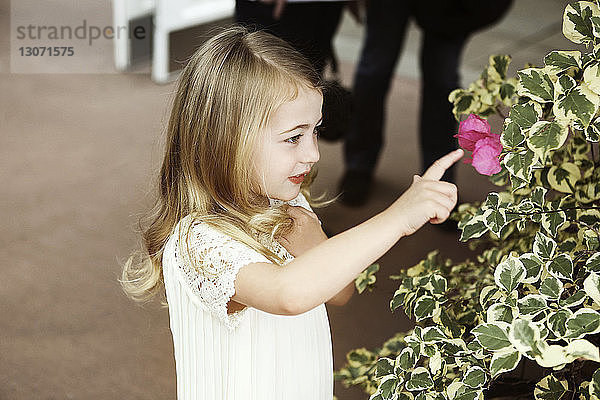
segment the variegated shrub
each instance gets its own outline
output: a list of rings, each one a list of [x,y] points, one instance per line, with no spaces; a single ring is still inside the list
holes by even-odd
[[[477,260],[458,263],[441,259],[435,251],[419,264],[390,278],[400,281],[390,305],[393,311],[401,307],[418,324],[412,331],[396,336],[374,351],[359,349],[347,353],[348,364],[335,375],[347,385],[361,385],[372,399],[440,399],[453,400],[482,399],[489,387],[526,360],[538,364],[546,374],[530,389],[536,399],[600,399],[600,311],[600,172],[597,145],[600,134],[600,0],[568,4],[563,15],[563,33],[572,42],[585,47],[584,51],[553,51],[544,57],[544,67],[529,67],[518,72],[516,78],[507,78],[510,56],[493,56],[480,78],[465,90],[459,89],[449,94],[457,119],[471,113],[485,117],[497,114],[503,118],[501,171],[489,179],[503,190],[490,193],[481,204],[462,204],[454,215],[459,221],[462,241],[469,241],[472,249],[483,249]],[[360,276],[361,288],[373,283],[375,267]]]

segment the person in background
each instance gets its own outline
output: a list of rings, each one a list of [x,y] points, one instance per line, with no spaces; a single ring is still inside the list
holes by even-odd
[[[337,141],[346,133],[350,125],[351,105],[352,100],[349,90],[342,86],[338,74],[338,65],[333,46],[333,39],[340,23],[343,10],[346,5],[354,5],[354,2],[343,0],[236,0],[235,17],[237,23],[251,30],[265,30],[285,40],[308,59],[317,72],[323,78],[326,67],[329,64],[333,77],[324,81],[324,99],[323,110],[324,118],[320,134],[320,138],[327,141]],[[351,6],[351,12],[357,9]]]
[[[460,86],[459,70],[461,54],[470,34],[499,20],[510,7],[512,0],[499,0],[484,3],[474,0],[431,0],[426,2],[403,0],[373,0],[366,3],[366,34],[352,89],[353,101],[353,111],[344,146],[344,156],[345,170],[340,182],[341,201],[348,206],[363,206],[368,200],[377,163],[384,141],[383,135],[385,114],[384,110],[391,79],[402,47],[409,20],[413,17],[423,32],[420,53],[421,91],[419,130],[422,171],[436,159],[457,147],[453,134],[456,129],[456,124],[448,98],[449,93]],[[451,167],[444,175],[445,181],[455,182],[455,168]]]

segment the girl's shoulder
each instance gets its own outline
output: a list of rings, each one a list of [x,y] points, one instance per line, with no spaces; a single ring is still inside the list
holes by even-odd
[[[230,254],[246,254],[250,253],[254,255],[259,254],[256,250],[233,235],[227,234],[201,218],[192,214],[188,214],[179,221],[174,228],[169,239],[173,246],[166,246],[175,252],[179,248],[185,247],[186,251],[205,253],[209,250],[219,253],[221,249]],[[286,203],[292,206],[299,206],[311,211],[312,210],[305,196],[301,192],[296,198],[286,201],[275,199],[270,200],[271,206],[276,207]],[[268,240],[260,236],[253,237],[285,260],[290,259],[290,255],[287,252],[279,243]],[[267,258],[261,255],[267,262]]]
[[[237,241],[233,237],[226,234],[207,222],[192,214],[188,214],[178,222],[173,231],[169,240],[175,241],[179,246],[182,242],[189,246],[206,249],[213,248],[217,248],[221,246],[230,246]]]

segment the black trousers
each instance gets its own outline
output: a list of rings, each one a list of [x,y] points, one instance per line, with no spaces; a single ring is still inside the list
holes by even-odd
[[[354,79],[353,90],[354,109],[351,126],[345,140],[344,155],[347,170],[374,171],[384,142],[383,136],[386,101],[391,79],[403,44],[408,22],[411,16],[410,2],[394,0],[368,1],[366,37]],[[422,90],[420,109],[420,146],[423,171],[437,159],[457,147],[457,141],[452,137],[456,132],[457,124],[451,112],[452,106],[447,100],[449,92],[459,87],[459,67],[461,54],[468,36],[464,33],[458,34],[441,34],[424,30],[421,44],[420,63]],[[450,168],[442,179],[454,182],[454,168]],[[403,110],[394,110],[394,112],[406,112]]]
[[[306,57],[321,75],[331,53],[331,43],[340,21],[342,10],[347,1],[287,3],[280,19],[276,20],[272,17],[274,6],[270,4],[265,4],[258,1],[236,0],[235,18],[237,22],[252,29],[264,29],[287,41],[291,44]]]

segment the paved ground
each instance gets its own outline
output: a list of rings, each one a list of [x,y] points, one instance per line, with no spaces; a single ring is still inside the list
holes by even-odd
[[[0,4],[0,26],[5,34],[0,37],[0,175],[5,190],[0,198],[0,258],[2,262],[0,288],[0,400],[61,399],[175,399],[175,374],[167,311],[156,304],[138,307],[123,296],[117,282],[122,262],[139,241],[135,231],[138,216],[148,208],[161,155],[161,131],[166,122],[168,101],[173,85],[156,86],[145,74],[52,74],[24,75],[8,73],[9,8],[6,0]],[[469,255],[467,247],[457,241],[458,235],[427,226],[410,238],[402,240],[381,260],[380,284],[376,292],[354,297],[345,308],[329,307],[336,369],[342,366],[346,352],[355,347],[376,347],[398,330],[408,329],[411,323],[402,316],[389,313],[389,301],[396,287],[386,276],[419,261],[430,249],[439,248],[444,255],[458,260]],[[419,85],[415,65],[419,32],[412,27],[390,96],[386,146],[378,171],[373,201],[359,210],[337,205],[318,211],[323,221],[335,233],[361,222],[386,207],[407,188],[419,165],[416,130]],[[563,3],[555,0],[518,0],[507,20],[470,41],[464,57],[464,76],[473,78],[484,65],[490,52],[510,52],[520,66],[527,60],[538,62],[549,49],[567,47],[559,34]],[[346,17],[336,43],[342,62],[343,80],[350,83],[363,30]],[[316,190],[334,192],[341,173],[341,144],[323,143]],[[467,166],[460,165],[457,181],[463,201],[480,200],[493,186]],[[341,400],[364,399],[359,390],[347,390],[336,384],[336,393]],[[111,63],[111,52],[105,53],[104,62]]]

